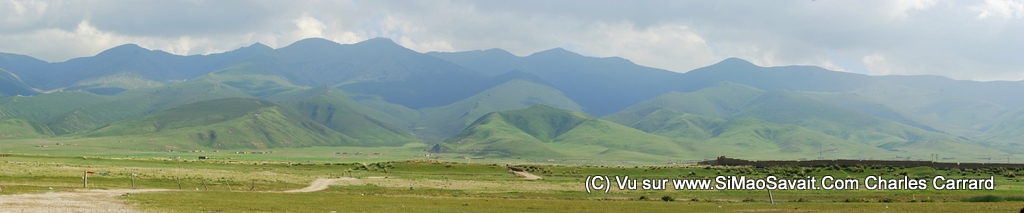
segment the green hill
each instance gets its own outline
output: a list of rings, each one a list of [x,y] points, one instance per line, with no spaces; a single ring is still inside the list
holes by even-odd
[[[112,98],[81,91],[71,91],[69,92],[57,92],[41,94],[30,97],[11,97],[0,99],[0,117],[8,116],[17,117],[23,117],[38,121],[44,121],[60,115],[92,105],[111,101]]]
[[[357,141],[316,122],[305,118],[286,108],[266,100],[238,98],[230,98],[193,103],[173,108],[140,118],[118,122],[87,134],[90,137],[126,136],[160,138],[162,143],[177,144],[187,147],[192,144],[221,149],[242,148],[263,148],[353,145]]]
[[[286,104],[302,115],[324,125],[333,130],[353,138],[361,145],[387,145],[396,146],[416,141],[414,137],[404,129],[376,117],[387,115],[362,105],[346,96],[341,92],[335,89],[326,87],[320,95],[314,96],[301,101]]]
[[[955,136],[926,130],[908,124],[914,124],[928,129],[928,126],[906,117],[897,111],[858,95],[829,93],[809,93],[817,98],[844,105],[843,107],[810,98],[804,95],[783,90],[763,91],[739,84],[723,82],[692,93],[670,92],[632,106],[622,111],[603,118],[650,133],[685,141],[699,142],[693,144],[693,149],[727,153],[732,155],[757,157],[767,153],[782,154],[786,156],[807,156],[818,153],[819,149],[832,150],[832,156],[856,157],[908,151],[923,152],[943,152],[942,147],[955,145],[963,148],[972,147],[976,150],[991,150],[978,144],[973,144]],[[856,108],[858,112],[847,108]]]
[[[796,125],[847,140],[878,146],[898,146],[898,143],[933,140],[952,141],[960,141],[954,136],[931,132],[892,121],[845,109],[783,90],[772,90],[764,93],[757,98],[748,102],[739,113],[732,116],[736,118],[750,117],[774,123]]]
[[[714,152],[723,155],[749,156],[749,158],[770,159],[785,156],[789,158],[805,158],[812,159],[817,157],[821,154],[831,159],[839,158],[854,159],[859,157],[878,156],[893,152],[865,144],[848,141],[798,126],[791,125],[775,124],[752,118],[737,118],[721,124],[718,128],[712,129],[713,137],[693,145],[706,152]]]
[[[662,108],[649,114],[632,124],[631,127],[650,133],[675,138],[683,138],[698,141],[706,140],[716,136],[715,130],[721,127],[726,121],[726,120],[687,113],[679,113],[669,109]]]
[[[536,104],[542,104],[572,111],[582,111],[581,107],[557,90],[548,86],[529,81],[518,80],[512,80],[484,91],[473,96],[445,106],[420,110],[421,118],[415,123],[413,128],[416,134],[428,140],[432,137],[437,138],[446,138],[454,135],[485,114],[497,111],[520,109]]]
[[[17,138],[40,137],[46,137],[55,135],[50,129],[44,125],[31,119],[12,117],[0,117],[0,139],[7,138]]]
[[[39,93],[31,88],[32,87],[23,82],[17,75],[6,70],[0,67],[0,98],[4,97],[22,95],[35,95]]]
[[[854,93],[839,93],[817,92],[802,92],[800,94],[813,99],[854,111],[880,118],[897,122],[932,132],[942,132],[925,124],[911,114],[897,110],[870,98]]]
[[[985,133],[981,136],[982,140],[994,146],[1006,151],[1016,153],[1024,153],[1024,128],[1020,128],[1024,125],[1024,108],[1023,108],[1016,111],[1002,115],[995,124],[984,128]]]
[[[633,124],[632,127],[649,133],[686,141],[693,141],[691,147],[698,152],[713,155],[742,156],[746,158],[765,159],[776,158],[780,156],[812,158],[817,156],[820,151],[827,151],[829,157],[843,157],[848,158],[882,154],[891,152],[864,144],[849,141],[797,126],[771,123],[753,118],[741,118],[726,120],[687,113],[681,113],[662,108],[649,114]]]
[[[744,85],[725,81],[692,93],[674,92],[663,94],[629,107],[619,112],[603,117],[605,119],[629,126],[647,116],[651,113],[661,109],[669,109],[673,111],[699,115],[715,118],[728,119],[747,102],[762,94],[764,91]]]
[[[480,118],[456,136],[441,144],[450,150],[484,156],[549,158],[562,157],[591,157],[614,153],[623,159],[653,155],[669,157],[676,157],[689,155],[688,151],[681,149],[676,141],[664,137],[648,134],[638,130],[589,116],[580,112],[575,112],[542,105],[534,105],[524,109],[490,113]],[[625,153],[640,153],[635,156]]]
[[[236,88],[217,82],[206,77],[202,77],[171,85],[166,87],[142,89],[127,91],[114,96],[111,101],[89,105],[63,114],[52,117],[44,122],[59,135],[66,134],[83,133],[122,120],[136,118],[181,105],[208,100],[236,97],[252,97],[245,92]]]

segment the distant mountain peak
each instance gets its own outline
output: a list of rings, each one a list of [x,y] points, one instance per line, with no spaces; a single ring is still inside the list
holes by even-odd
[[[388,38],[382,37],[374,37],[376,38],[371,38],[359,43],[385,43],[396,44],[394,41]]]
[[[289,47],[296,46],[307,47],[328,46],[339,45],[339,44],[333,41],[322,38],[316,37],[310,37],[312,38],[308,38],[297,41],[287,46]]]
[[[482,51],[485,53],[491,55],[508,56],[515,57],[515,55],[503,49],[497,48],[493,48]]]
[[[565,49],[560,47],[556,47],[558,48],[555,48],[534,53],[527,57],[538,56],[583,56],[579,54]]]
[[[260,50],[264,50],[268,49],[270,50],[274,49],[266,45],[259,42],[257,42],[247,47],[248,48],[258,49]]]
[[[711,66],[717,66],[722,65],[720,66],[741,67],[749,67],[751,66],[756,67],[758,66],[746,60],[734,57],[730,57],[719,62]]]
[[[353,44],[354,46],[358,46],[366,48],[376,48],[381,49],[379,48],[398,49],[407,49],[388,38],[380,37],[375,37],[377,38],[372,38],[364,41]]]
[[[147,52],[151,50],[146,49],[136,44],[128,43],[130,44],[125,44],[114,47],[106,50],[96,55],[98,56],[105,55],[117,55],[136,54],[142,52]]]

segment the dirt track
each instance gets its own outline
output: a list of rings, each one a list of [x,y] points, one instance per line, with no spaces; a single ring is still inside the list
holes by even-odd
[[[515,171],[509,170],[517,176],[519,177],[523,177],[524,179],[531,180],[537,180],[542,179],[542,177],[523,171]]]
[[[50,192],[42,194],[28,194],[8,195],[0,196],[0,212],[54,212],[58,213],[85,212],[114,212],[118,213],[127,212],[140,212],[133,209],[123,200],[115,198],[118,196],[122,196],[129,193],[137,193],[159,191],[167,191],[163,189],[139,189],[135,190],[77,190],[57,192]]]
[[[294,193],[309,192],[313,192],[322,190],[327,189],[329,185],[336,184],[340,182],[362,182],[358,179],[352,178],[340,178],[336,179],[318,179],[312,182],[310,186],[300,189],[284,191],[286,193]]]

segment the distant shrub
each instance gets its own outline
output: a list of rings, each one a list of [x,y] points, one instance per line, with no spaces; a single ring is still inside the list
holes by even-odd
[[[669,196],[663,196],[661,199],[664,201],[668,202],[672,201],[676,201],[675,200],[673,197]]]
[[[993,195],[986,195],[984,196],[977,196],[968,198],[961,200],[964,202],[1001,202],[1006,200],[1002,197]]]

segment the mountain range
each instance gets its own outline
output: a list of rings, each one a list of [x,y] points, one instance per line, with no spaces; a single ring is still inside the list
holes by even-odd
[[[641,66],[619,57],[598,58],[586,56],[558,48],[519,57],[501,49],[456,52],[416,52],[381,37],[352,44],[339,44],[326,39],[310,38],[276,49],[258,43],[224,53],[182,56],[125,43],[93,56],[49,63],[24,55],[0,52],[0,138],[79,137],[114,138],[159,138],[164,147],[233,149],[320,146],[397,146],[421,142],[434,147],[431,151],[497,157],[651,159],[700,159],[724,155],[760,159],[832,157],[837,158],[891,158],[895,156],[942,156],[988,157],[1024,153],[1024,99],[1015,97],[1024,91],[1024,81],[965,81],[936,76],[871,76],[807,66],[761,67],[736,57],[683,73]]]

